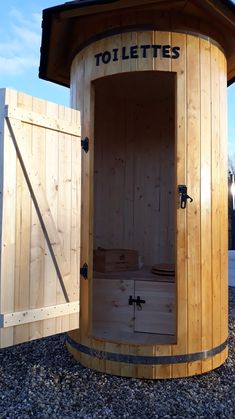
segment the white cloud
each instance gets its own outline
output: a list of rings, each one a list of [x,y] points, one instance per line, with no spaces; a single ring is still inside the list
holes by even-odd
[[[26,27],[20,27],[14,24],[13,26],[12,24],[14,34],[16,35],[18,40],[24,45],[24,47],[35,50],[38,46],[40,41],[40,36],[39,34],[34,32]]]
[[[0,40],[0,75],[11,76],[23,74],[27,69],[38,67],[39,63],[39,57],[41,33],[41,15],[36,13],[28,17],[28,20],[18,9],[12,8],[9,14],[9,23],[8,28],[10,28],[10,33]]]
[[[13,7],[12,7],[9,13],[9,16],[19,23],[21,26],[25,26],[26,25],[28,27],[34,28],[35,24],[40,26],[38,27],[40,27],[41,17],[40,13],[33,13],[31,16],[31,20],[25,19],[25,15],[21,14],[23,13],[17,9]]]
[[[0,56],[0,75],[5,75],[12,76],[21,75],[23,72],[31,67],[37,67],[38,65],[38,59],[27,57],[4,57]]]

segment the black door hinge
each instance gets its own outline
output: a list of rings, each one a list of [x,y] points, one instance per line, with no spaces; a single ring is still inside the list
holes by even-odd
[[[86,137],[82,140],[81,141],[81,146],[82,148],[85,152],[86,154],[89,150],[89,141],[88,137]]]
[[[88,265],[85,263],[80,269],[80,275],[85,279],[89,278],[88,277]]]

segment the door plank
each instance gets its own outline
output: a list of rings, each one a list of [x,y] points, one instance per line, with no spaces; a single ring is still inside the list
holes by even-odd
[[[141,300],[146,300],[142,305],[142,309],[140,311],[135,303],[135,321],[134,328],[135,332],[155,333],[169,335],[174,335],[176,330],[175,323],[175,284],[171,283],[150,282],[142,281],[135,281],[135,299],[139,296]]]
[[[36,309],[32,309],[25,311],[16,312],[5,314],[0,314],[0,327],[6,328],[34,322],[36,321],[47,320],[53,318],[64,316],[75,313],[79,312],[79,301],[74,302],[62,304]]]
[[[72,136],[77,137],[81,135],[81,129],[79,125],[72,124],[68,122],[54,118],[47,116],[49,115],[41,114],[38,112],[30,111],[20,108],[15,108],[8,105],[5,108],[5,116],[9,118],[14,119],[33,125],[40,127],[46,128],[50,130],[61,132],[72,135]],[[55,104],[56,108],[58,106]]]
[[[15,324],[0,328],[0,347],[5,347],[43,337],[79,328],[79,306],[76,311],[62,312],[59,307],[66,302],[58,278],[58,269],[64,284],[70,301],[78,302],[79,298],[80,238],[81,171],[80,122],[80,112],[21,93],[1,88],[0,93],[0,134],[2,149],[0,166],[1,174],[0,214],[2,223],[0,297],[0,307],[1,319],[14,319],[18,316],[22,317]],[[66,142],[67,159],[61,155],[63,162],[63,171],[59,175],[59,147],[62,141]],[[65,200],[66,218],[64,221],[60,208]],[[5,117],[10,115],[9,122],[13,135],[10,134],[8,125]],[[58,306],[56,310],[49,309]],[[67,182],[63,186],[60,182]],[[9,105],[8,111],[5,105]]]
[[[13,121],[13,124],[7,116],[6,118],[6,122],[14,144],[16,151],[19,160],[34,203],[47,244],[52,257],[59,280],[67,303],[69,300],[69,296],[67,291],[66,282],[68,282],[68,277],[69,271],[68,266],[60,240],[57,229],[54,222],[46,196],[43,189],[39,174],[37,169],[37,165],[32,156],[25,147],[26,139],[21,134],[16,140],[15,131],[19,132],[24,131],[20,127],[21,123]]]

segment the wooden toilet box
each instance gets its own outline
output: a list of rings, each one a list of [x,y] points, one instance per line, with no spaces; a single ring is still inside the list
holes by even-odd
[[[61,304],[69,311],[56,313],[63,327],[55,327],[45,318],[39,319],[41,327],[36,330],[42,335],[71,330],[67,337],[68,350],[84,365],[111,374],[149,379],[182,377],[207,372],[221,365],[227,358],[228,316],[227,249],[227,82],[232,83],[235,76],[235,8],[230,1],[198,0],[181,1],[137,0],[97,1],[68,2],[44,11],[40,71],[40,78],[70,87],[72,110],[54,109],[53,121],[61,116],[63,131],[51,137],[39,128],[33,128],[45,138],[44,146],[37,145],[39,154],[44,152],[47,171],[41,173],[57,233],[51,234],[51,224],[43,211],[36,214],[44,223],[44,234],[54,268],[53,273]],[[7,330],[20,336],[20,328],[14,323],[11,328],[2,329],[2,346],[18,342],[22,338],[5,344]],[[2,318],[12,311],[21,311],[27,308],[19,305],[7,310],[1,308]],[[60,159],[50,170],[49,150]],[[53,203],[54,181],[57,177],[56,210]],[[53,304],[50,299],[42,301],[47,311]],[[36,181],[35,203],[41,197]],[[125,257],[126,265],[121,264],[120,256]],[[41,302],[35,301],[33,308],[37,309]],[[126,254],[119,254],[117,249],[125,249]],[[48,258],[41,255],[42,266]],[[33,331],[25,340],[35,338]],[[35,105],[35,111],[41,111],[39,104]],[[63,263],[66,258],[68,269]]]

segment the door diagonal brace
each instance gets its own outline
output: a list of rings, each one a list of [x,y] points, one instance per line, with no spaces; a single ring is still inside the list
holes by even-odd
[[[44,215],[40,210],[37,197],[29,175],[28,174],[22,154],[17,142],[9,117],[5,116],[6,123],[16,151],[17,156],[19,160],[26,182],[28,186],[33,203],[41,225],[44,235],[46,241],[52,258],[59,281],[65,298],[66,302],[69,302],[69,298],[64,282],[64,276],[69,273],[66,268],[66,262],[63,257],[61,250],[55,247],[53,249],[54,241],[50,236],[48,232],[47,219],[49,216],[48,222],[51,222],[53,220],[47,200],[45,202],[45,196],[44,198],[41,190],[40,192],[40,198],[43,197],[46,210]],[[41,189],[41,185],[40,180],[37,186]],[[53,226],[54,222],[53,221],[52,226],[55,234],[55,226]],[[61,247],[57,239],[57,247]],[[58,259],[62,259],[62,265]],[[55,235],[58,235],[57,230]]]

